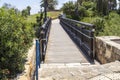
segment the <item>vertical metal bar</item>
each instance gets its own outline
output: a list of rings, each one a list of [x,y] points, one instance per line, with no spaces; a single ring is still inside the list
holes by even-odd
[[[38,44],[38,40],[36,40],[36,80],[38,80],[38,51],[39,53]]]
[[[81,34],[81,47],[84,42],[84,36],[85,35]],[[83,33],[84,28],[82,25],[81,31],[83,34],[84,32]]]
[[[42,40],[44,37],[44,32],[42,30],[41,35],[41,42],[40,40],[41,47],[40,45],[41,49],[41,60],[43,61],[44,60],[43,57],[44,47],[43,40]]]
[[[38,39],[38,56],[39,54],[38,59],[38,65],[40,69],[40,65],[41,61],[40,58],[41,60],[40,55],[41,57],[40,50],[40,43]]]
[[[38,80],[38,66],[40,69],[40,61],[41,63],[40,56],[40,47],[39,40],[36,40],[36,80]]]
[[[94,39],[94,31],[91,31],[90,34],[91,39],[90,40],[90,55],[91,59],[94,59],[94,54],[93,51],[94,53],[93,49],[94,43],[93,45],[94,41],[93,43]]]

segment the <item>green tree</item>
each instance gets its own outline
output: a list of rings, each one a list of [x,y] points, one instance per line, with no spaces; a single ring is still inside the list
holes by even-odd
[[[55,8],[58,3],[58,1],[56,0],[47,0],[48,5],[46,6],[48,6],[48,10],[51,11],[51,10],[55,10]],[[44,7],[44,0],[42,0],[41,3],[41,7]]]
[[[93,8],[95,8],[95,6],[93,2],[88,1],[84,2],[84,0],[81,5],[78,5],[78,8],[76,12],[76,4],[78,4],[71,1],[68,1],[70,2],[65,3],[62,8],[64,14],[66,14],[68,18],[70,18],[78,20],[82,19],[83,17],[92,16],[93,15],[93,11],[92,13]],[[76,13],[77,11],[77,15]],[[91,11],[88,11],[89,10]],[[89,15],[89,13],[90,13],[90,14]]]
[[[27,17],[28,13],[29,12],[25,9],[23,9],[22,12],[22,16]]]
[[[117,5],[116,0],[97,0],[97,6],[96,6],[98,13],[102,14],[100,15],[105,15],[109,14],[109,11],[115,10]]]
[[[85,0],[77,0],[77,2],[81,5],[83,4],[81,3]]]
[[[70,2],[65,3],[62,8],[64,14],[66,14],[68,18],[75,18],[75,5],[72,1],[68,1]]]
[[[29,16],[30,16],[30,12],[31,8],[30,6],[27,6],[27,8],[22,10],[22,16],[26,17]]]
[[[6,3],[4,3],[2,7],[6,9],[9,9],[14,7],[10,4]]]
[[[30,15],[30,13],[31,7],[29,6],[27,6],[28,15]]]

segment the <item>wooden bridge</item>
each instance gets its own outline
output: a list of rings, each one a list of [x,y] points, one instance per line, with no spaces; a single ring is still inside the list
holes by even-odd
[[[59,23],[59,20],[57,19],[55,20],[54,21],[53,19],[51,28],[50,32],[50,36],[49,37],[47,49],[45,59],[45,63],[86,63],[88,62],[86,58],[84,56],[82,52],[75,44],[71,39],[68,34],[67,34],[63,28]]]
[[[40,46],[36,44],[37,45],[36,56],[36,74],[37,76],[38,74],[38,65],[42,62],[43,64],[60,63],[66,64],[67,63],[86,63],[91,64],[89,63],[94,63],[94,25],[86,23],[80,22],[73,20],[65,18],[60,17],[60,19],[52,20],[52,23],[50,18],[42,25],[40,34],[40,38],[38,44],[40,44]],[[37,77],[37,79],[36,80],[38,79],[38,76]]]

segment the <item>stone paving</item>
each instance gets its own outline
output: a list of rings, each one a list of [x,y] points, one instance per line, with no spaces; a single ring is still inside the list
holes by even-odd
[[[75,63],[65,64],[41,64],[41,68],[39,70],[39,80],[120,80],[120,63],[119,61],[115,61],[117,62],[114,62],[102,65],[96,64],[98,65],[94,64],[96,65],[86,64]]]

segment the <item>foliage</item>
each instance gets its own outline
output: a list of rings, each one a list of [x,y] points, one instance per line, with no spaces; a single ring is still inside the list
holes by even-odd
[[[116,0],[78,0],[78,3],[74,4],[73,2],[68,2],[64,4],[62,10],[63,8],[63,13],[66,14],[66,17],[78,20],[85,22],[91,23],[95,25],[96,26],[95,29],[96,29],[95,34],[96,36],[113,35],[120,36],[120,14],[119,16],[120,12],[120,7],[116,12],[116,5],[117,7]],[[76,11],[75,11],[76,7],[77,6],[78,6],[77,11]],[[77,12],[77,14],[75,13],[76,12]],[[77,19],[76,17],[77,15]]]
[[[30,6],[27,6],[27,8],[22,10],[22,16],[25,17],[30,16],[30,12],[31,8]]]
[[[16,74],[23,71],[24,69],[24,65],[26,54],[25,54],[32,42],[34,34],[34,33],[33,29],[34,30],[30,25],[31,24],[26,23],[24,19],[20,14],[16,14],[15,10],[14,9],[10,9],[0,8],[0,80],[3,79],[3,80],[5,79],[6,80],[7,77],[12,77],[16,76]]]
[[[109,12],[111,13],[107,16],[101,17],[95,17],[97,16],[91,17],[83,17],[85,18],[81,20],[84,22],[95,24],[96,28],[95,27],[96,31],[95,34],[96,32],[96,36],[120,36],[120,15],[119,15],[115,12]]]
[[[40,18],[38,15],[36,18],[36,23],[37,21],[35,29],[35,32],[36,30],[35,34],[37,38],[40,38],[40,27],[41,29],[40,25],[41,27],[43,23],[43,12],[40,13]]]
[[[36,31],[35,34],[38,39],[40,37],[40,34],[39,33],[40,33],[40,26],[43,24],[43,12],[38,14],[35,14],[28,17],[28,20],[26,20],[33,23],[35,23],[35,31]],[[49,12],[47,12],[47,17],[53,18],[52,19],[57,19],[60,13],[61,13],[61,11],[49,11]],[[35,22],[36,22],[36,23]]]
[[[65,3],[62,8],[64,14],[66,14],[68,18],[71,18],[76,20],[80,20],[84,17],[90,16],[94,16],[95,14],[94,15],[95,8],[95,4],[93,2],[87,1],[86,2],[82,1],[82,3],[79,3],[82,5],[78,5],[78,6],[77,8],[77,3],[72,3],[74,2],[70,1],[66,3]]]
[[[87,16],[87,11],[85,7],[82,6],[78,8],[78,12],[80,17],[84,17]]]
[[[30,13],[31,7],[29,6],[27,6],[28,15],[30,15]]]
[[[106,19],[104,31],[103,35],[111,36],[115,35],[113,36],[120,36],[120,14],[119,16],[116,12],[112,12],[108,15],[108,19]]]
[[[47,6],[49,11],[55,10],[55,6],[59,3],[58,2],[57,0],[47,0]],[[45,6],[44,3],[45,0],[42,0],[41,3],[41,7],[44,7]]]
[[[104,19],[100,17],[85,17],[85,18],[81,20],[84,22],[90,23],[95,25],[95,35],[98,36],[102,35],[104,31],[105,25],[105,19]]]
[[[96,29],[95,34],[96,36],[100,36],[101,34],[104,30],[105,25],[104,20],[105,19],[100,18],[96,18],[96,19],[93,23],[95,26],[95,31]]]
[[[62,8],[63,12],[64,13],[70,18],[76,19],[75,10],[75,5],[72,1],[68,1],[70,2],[65,3]]]
[[[86,1],[88,2],[84,2],[83,1],[82,6],[86,8],[87,10],[91,8],[91,9],[95,9],[95,3],[94,3],[90,1]]]
[[[110,11],[115,10],[116,10],[117,3],[116,0],[98,0],[96,2],[97,4],[96,8],[99,14],[102,15],[108,15]]]

